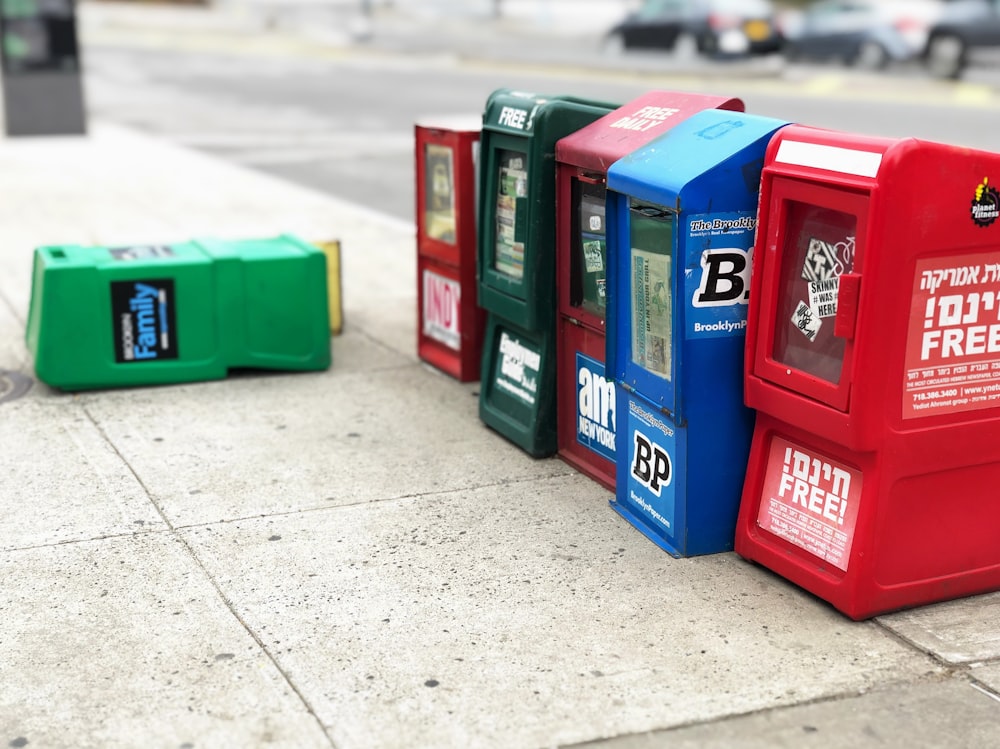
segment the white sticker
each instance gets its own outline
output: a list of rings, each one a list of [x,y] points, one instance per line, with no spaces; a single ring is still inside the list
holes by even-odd
[[[810,238],[801,275],[804,280],[811,281],[823,281],[837,277],[846,272],[851,272],[853,268],[855,245],[855,238],[852,236],[835,243],[829,243],[818,238]]]
[[[823,281],[835,277],[834,267],[837,261],[835,247],[817,238],[811,238],[808,247],[802,272],[802,278],[808,281]]]
[[[456,351],[461,351],[460,307],[461,299],[461,287],[459,283],[425,269],[423,276],[423,334],[437,341]]]
[[[602,216],[594,214],[589,217],[589,227],[591,231],[596,232],[602,232]]]
[[[835,317],[837,313],[839,290],[839,276],[831,279],[819,281],[813,281],[808,284],[809,298],[809,306],[819,318]]]
[[[807,337],[811,343],[815,341],[821,326],[822,322],[811,307],[800,301],[792,316],[791,320],[795,327]]]
[[[583,248],[586,272],[591,273],[599,272],[604,270],[604,265],[602,249],[600,240],[583,241]]]

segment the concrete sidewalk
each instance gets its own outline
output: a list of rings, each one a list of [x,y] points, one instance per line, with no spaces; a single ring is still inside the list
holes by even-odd
[[[542,747],[586,744],[604,747],[980,747],[1000,745],[1000,594],[968,598],[855,623],[771,573],[727,553],[678,561],[663,553],[608,508],[608,492],[555,459],[534,461],[478,422],[475,385],[462,385],[419,363],[415,355],[415,245],[412,225],[98,121],[87,138],[0,139],[0,675],[0,744],[13,747]],[[124,244],[282,234],[342,241],[345,333],[334,339],[332,369],[314,374],[244,374],[211,383],[66,394],[36,383],[24,340],[33,247],[61,243]]]

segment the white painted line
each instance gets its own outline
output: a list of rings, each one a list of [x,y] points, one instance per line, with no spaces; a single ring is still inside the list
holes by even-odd
[[[1000,696],[987,689],[986,689],[975,683],[969,683],[973,688],[994,700],[1000,702]]]

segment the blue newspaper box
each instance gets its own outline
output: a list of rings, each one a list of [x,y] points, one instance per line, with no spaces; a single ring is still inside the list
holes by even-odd
[[[758,191],[765,150],[773,134],[787,122],[729,111],[704,110],[610,166],[607,179],[608,266],[607,363],[616,384],[618,423],[615,496],[611,506],[655,543],[676,557],[731,550],[753,425],[752,412],[743,405],[742,369],[752,251],[757,221]]]

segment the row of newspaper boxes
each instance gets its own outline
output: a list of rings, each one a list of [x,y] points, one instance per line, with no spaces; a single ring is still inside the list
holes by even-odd
[[[744,113],[740,99],[656,90],[620,107],[601,102],[500,90],[489,97],[481,121],[459,126],[426,122],[416,124],[419,355],[462,381],[480,381],[481,420],[535,457],[557,454],[613,491],[612,507],[649,538],[676,557],[731,550],[770,568],[859,620],[884,611],[1000,588],[1000,451],[993,436],[1000,425],[1000,224],[1000,155],[912,139],[888,139],[819,129]]]

